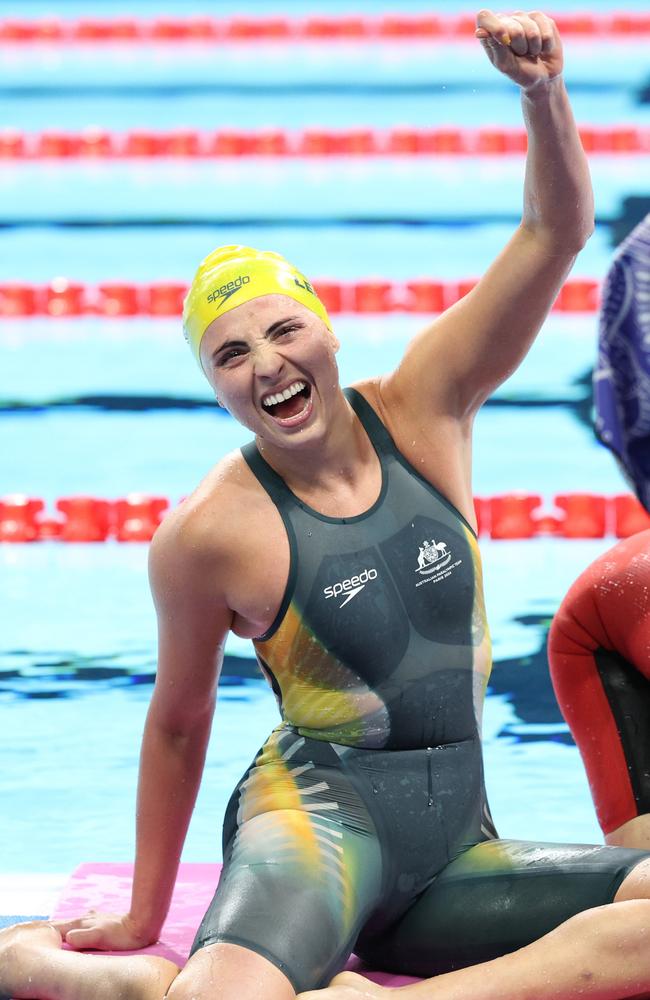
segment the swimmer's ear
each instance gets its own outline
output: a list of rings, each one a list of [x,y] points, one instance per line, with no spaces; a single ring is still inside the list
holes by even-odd
[[[340,347],[340,342],[332,330],[328,327],[328,334],[331,345],[334,353],[337,353]]]

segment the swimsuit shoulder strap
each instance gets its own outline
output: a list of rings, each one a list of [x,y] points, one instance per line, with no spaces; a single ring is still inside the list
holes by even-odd
[[[395,443],[386,427],[375,410],[360,392],[352,388],[345,388],[344,393],[372,443],[380,456],[394,456],[397,451]]]
[[[255,440],[245,445],[240,449],[244,459],[251,470],[278,508],[284,508],[295,499],[293,495],[283,480],[259,453]]]
[[[457,508],[428,480],[423,477],[421,473],[400,451],[386,427],[375,410],[362,394],[351,388],[346,388],[344,392],[377,452],[384,468],[387,460],[392,459],[418,481],[446,507],[454,513],[476,538],[476,531]]]

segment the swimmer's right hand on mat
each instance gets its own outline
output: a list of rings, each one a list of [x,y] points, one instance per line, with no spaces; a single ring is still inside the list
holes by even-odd
[[[105,913],[91,910],[82,917],[70,920],[55,920],[49,921],[61,934],[66,944],[76,950],[130,951],[139,949],[153,943],[156,939],[141,932],[129,914],[119,914]]]

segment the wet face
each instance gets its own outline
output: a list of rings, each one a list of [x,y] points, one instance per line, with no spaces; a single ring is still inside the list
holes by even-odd
[[[238,421],[262,438],[278,443],[288,443],[299,434],[300,441],[326,431],[329,415],[340,391],[335,355],[339,345],[333,334],[318,316],[288,296],[273,293],[244,303],[213,322],[207,330],[201,343],[200,356],[203,369],[218,399]]]

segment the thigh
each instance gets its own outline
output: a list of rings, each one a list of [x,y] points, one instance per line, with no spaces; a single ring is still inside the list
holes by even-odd
[[[338,757],[328,744],[302,738],[291,731],[281,730],[272,736],[237,789],[226,818],[227,833],[222,876],[214,898],[199,929],[192,951],[221,941],[243,946],[269,960],[286,976],[298,992],[323,986],[346,960],[362,923],[376,904],[382,884],[381,853],[373,824],[365,806],[338,765]]]
[[[375,939],[360,957],[392,971],[427,977],[487,961],[516,950],[538,939],[577,913],[612,901],[625,878],[636,865],[650,857],[645,851],[599,846],[542,844],[494,839],[471,848],[447,866],[405,915],[380,939]]]

